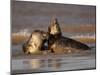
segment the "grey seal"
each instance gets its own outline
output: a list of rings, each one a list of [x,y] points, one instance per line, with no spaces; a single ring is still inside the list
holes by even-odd
[[[57,18],[53,18],[53,20],[51,24],[48,28],[49,38],[48,42],[48,46],[51,51],[55,53],[66,53],[78,51],[83,50],[88,50],[91,48],[85,44],[70,38],[63,36],[58,22]]]
[[[23,52],[26,54],[38,54],[42,52],[40,51],[44,49],[44,44],[48,38],[48,33],[40,30],[36,30],[32,32],[30,37],[29,38],[26,43],[23,44]]]

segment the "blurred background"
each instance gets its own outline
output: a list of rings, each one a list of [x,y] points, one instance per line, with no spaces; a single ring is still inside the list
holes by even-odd
[[[12,17],[11,15],[12,23],[12,36],[19,35],[27,36],[27,35],[29,36],[32,31],[37,29],[45,31],[48,31],[48,27],[50,24],[52,20],[52,17],[56,17],[57,18],[59,23],[64,36],[78,38],[82,37],[89,38],[95,38],[96,24],[96,7],[94,6],[84,5],[86,6],[82,5],[79,5],[65,4],[46,3],[32,2],[18,1],[12,0],[11,9]],[[15,39],[14,37],[13,40]]]

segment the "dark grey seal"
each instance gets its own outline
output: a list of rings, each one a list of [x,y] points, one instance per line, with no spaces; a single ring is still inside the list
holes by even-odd
[[[70,38],[66,37],[63,36],[58,22],[56,17],[55,20],[54,18],[51,24],[48,28],[49,38],[48,42],[48,46],[51,51],[55,53],[65,53],[74,52],[82,50],[88,50],[91,48],[89,47],[85,44]]]

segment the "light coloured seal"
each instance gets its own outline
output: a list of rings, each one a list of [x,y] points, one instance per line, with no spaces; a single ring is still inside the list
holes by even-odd
[[[23,44],[23,49],[24,53],[29,54],[40,54],[42,49],[44,49],[44,44],[48,38],[48,33],[40,30],[36,30],[34,31],[33,31],[30,37],[27,42]]]

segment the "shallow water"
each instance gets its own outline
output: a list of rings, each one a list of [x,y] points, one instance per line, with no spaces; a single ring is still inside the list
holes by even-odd
[[[77,70],[91,69],[95,69],[96,65],[95,64],[95,48],[94,44],[89,44],[90,46],[94,46],[94,48],[92,48],[92,49],[88,51],[84,51],[82,52],[69,54],[57,55],[52,54],[50,55],[36,55],[38,56],[33,55],[29,55],[13,56],[12,59],[12,73],[29,73],[33,72],[31,73],[38,72],[42,72],[57,71],[62,71]]]

